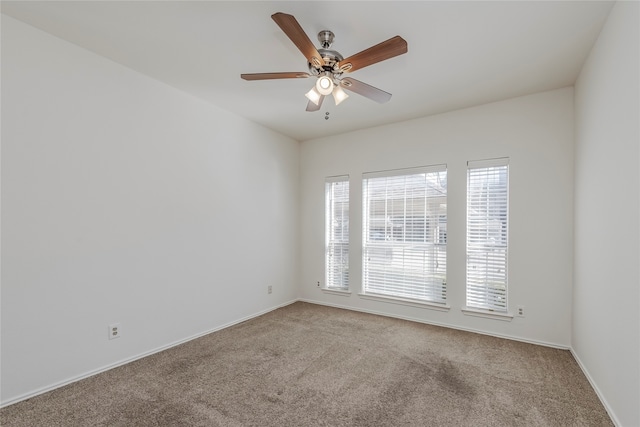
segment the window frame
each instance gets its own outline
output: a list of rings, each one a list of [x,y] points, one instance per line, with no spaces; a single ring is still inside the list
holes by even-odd
[[[509,198],[510,176],[509,157],[471,161],[467,162],[466,220],[465,253],[465,307],[462,311],[466,314],[509,320],[513,317],[509,312],[509,219]],[[478,174],[473,175],[472,171],[485,170],[488,178],[493,171],[488,170],[498,168],[504,168],[505,182],[496,184],[492,191],[489,183],[485,182],[481,193],[472,188],[472,178],[477,180]],[[496,265],[502,267],[502,271],[470,274],[472,264],[477,267],[478,263],[471,263],[471,253],[475,254],[476,261],[478,254],[482,254],[481,246],[485,246],[485,267],[488,271],[490,265]],[[480,296],[484,288],[476,283],[480,280],[487,282],[491,280],[501,279],[492,287],[485,283],[484,289],[485,297]],[[505,242],[498,244],[489,244],[490,239],[495,239],[495,224],[497,220],[499,227],[498,240]],[[475,207],[484,207],[485,212],[472,215],[471,211]],[[477,198],[486,197],[486,207],[480,206]],[[494,214],[493,219],[489,218],[491,208],[500,210],[498,215]],[[489,206],[491,196],[494,200],[499,197],[497,205]],[[486,235],[484,243],[476,237],[482,233]],[[479,226],[479,221],[486,222],[486,227]],[[471,236],[476,236],[475,241],[471,243]],[[496,220],[496,216],[505,218]],[[503,303],[497,302],[502,297]]]
[[[350,236],[349,229],[350,201],[350,179],[349,175],[340,175],[325,178],[325,262],[324,266],[325,274],[324,284],[322,287],[322,291],[339,292],[350,292],[349,269]],[[335,220],[335,211],[334,207],[336,202],[333,190],[334,184],[346,183],[346,198],[341,201],[347,205],[346,230],[346,239],[343,230],[341,234],[343,234],[342,239],[337,240],[334,237],[332,225]],[[342,259],[342,271],[336,271],[335,263],[332,253],[335,253],[335,249],[339,244],[342,250],[341,254],[346,253],[346,267]],[[340,285],[336,285],[335,278],[337,274],[342,275],[342,280]]]
[[[448,310],[447,297],[447,278],[446,209],[448,194],[446,181],[448,174],[446,163],[428,166],[363,173],[362,178],[362,286],[360,296],[364,298],[444,310]],[[434,196],[430,193],[434,187],[428,187],[429,180],[426,176],[422,195],[425,205],[422,217],[417,220],[415,215],[407,214],[407,200],[414,200],[406,197],[407,186],[404,187],[405,195],[403,199],[403,220],[404,228],[402,240],[396,240],[393,235],[395,231],[391,230],[389,235],[386,225],[384,239],[372,239],[371,216],[369,202],[372,196],[368,188],[371,181],[380,178],[394,178],[403,179],[420,174],[444,174],[444,197],[444,204],[439,206],[438,210],[427,209],[427,200]],[[378,291],[368,280],[368,274],[376,269],[370,269],[369,251],[377,245],[381,249],[396,251],[401,254],[403,269],[406,262],[410,263],[414,261],[410,255],[405,256],[405,249],[412,245],[423,252],[423,257],[429,252],[430,256],[423,262],[423,271],[417,275],[422,277],[417,280],[431,281],[431,284],[425,284],[422,297],[416,294],[416,279],[400,284],[407,287],[398,291]],[[425,241],[419,243],[407,238],[408,234],[406,220],[408,216],[412,222],[422,222],[424,226],[416,228],[425,232]],[[435,264],[437,270],[442,263],[442,270],[425,273],[424,266],[428,263]],[[384,241],[397,241],[399,243],[384,245]],[[439,227],[443,218],[444,234]],[[385,204],[389,201],[389,197],[385,195]],[[436,226],[430,223],[436,218]],[[438,277],[442,280],[440,284],[436,283]],[[444,217],[441,213],[440,209],[444,209]],[[378,283],[381,287],[387,285]],[[372,243],[376,240],[383,242]],[[427,237],[427,233],[434,236]],[[385,206],[385,219],[387,212]]]

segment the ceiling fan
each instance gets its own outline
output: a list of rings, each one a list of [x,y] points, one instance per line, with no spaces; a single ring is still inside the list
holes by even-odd
[[[362,82],[344,75],[365,67],[394,57],[408,52],[407,42],[401,36],[396,36],[353,55],[345,58],[338,52],[330,49],[335,35],[329,30],[320,31],[318,38],[321,48],[317,49],[308,37],[294,16],[279,12],[271,16],[276,23],[303,54],[307,60],[309,72],[282,72],[241,74],[241,78],[248,81],[259,80],[316,77],[316,85],[305,95],[309,100],[305,111],[316,111],[320,109],[325,96],[332,94],[337,105],[348,97],[343,89],[359,94],[379,103],[385,103],[391,98],[391,94]]]

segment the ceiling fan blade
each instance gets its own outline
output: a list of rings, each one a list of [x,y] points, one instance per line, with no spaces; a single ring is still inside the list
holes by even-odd
[[[345,77],[340,81],[340,85],[345,89],[354,92],[370,99],[379,103],[384,103],[388,102],[391,98],[392,94],[379,89],[357,80],[349,77]]]
[[[312,112],[317,111],[321,108],[323,100],[324,100],[325,96],[323,94],[319,99],[318,104],[319,105],[317,105],[311,101],[308,102],[306,109],[307,112]]]
[[[276,72],[274,73],[261,73],[245,74],[241,74],[241,78],[245,80],[259,80],[276,79],[299,78],[304,78],[311,77],[310,73],[298,72]]]
[[[396,36],[358,53],[346,58],[338,63],[338,67],[344,72],[351,72],[396,56],[407,53],[408,49],[407,43],[401,36]]]
[[[300,25],[294,16],[280,12],[279,12],[272,15],[271,17],[282,30],[291,40],[303,54],[307,59],[310,64],[317,68],[323,67],[324,63],[320,54]]]

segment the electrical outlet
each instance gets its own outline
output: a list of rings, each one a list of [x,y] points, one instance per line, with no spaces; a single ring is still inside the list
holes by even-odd
[[[115,324],[110,324],[108,327],[108,336],[109,340],[118,338],[122,335],[122,331],[121,324],[119,323],[113,323]]]
[[[519,317],[525,317],[525,307],[523,306],[517,306],[516,311],[516,316]]]
[[[320,281],[317,281],[317,287],[320,287]]]
[[[272,285],[269,285],[268,288],[268,294],[271,294],[272,292]]]

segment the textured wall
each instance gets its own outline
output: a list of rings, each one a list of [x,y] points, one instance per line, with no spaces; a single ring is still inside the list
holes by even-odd
[[[299,143],[250,122],[3,15],[2,26],[2,395],[3,403],[263,311],[295,299],[298,258],[298,171]],[[117,340],[107,340],[107,325],[120,321],[123,335]],[[267,295],[267,285],[273,285],[273,294]]]
[[[640,66],[639,2],[618,2],[614,7],[576,83],[575,212],[575,273],[572,348],[620,426],[640,426],[640,316],[640,261],[640,175],[640,125]]]
[[[301,156],[302,196],[302,267],[301,294],[304,299],[410,318],[423,321],[564,347],[570,346],[572,262],[573,124],[573,89],[567,88],[453,112],[302,143]],[[357,295],[361,286],[362,173],[366,172],[447,163],[448,171],[447,279],[449,311],[445,312],[362,299]],[[466,161],[510,157],[509,285],[508,298],[511,313],[517,305],[525,305],[526,316],[509,322],[468,316],[460,312],[465,304]],[[349,174],[351,178],[351,209],[350,225],[351,239],[350,278],[353,293],[349,296],[323,294],[315,285],[324,278],[324,177]]]

